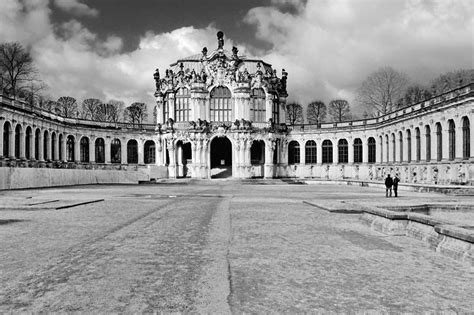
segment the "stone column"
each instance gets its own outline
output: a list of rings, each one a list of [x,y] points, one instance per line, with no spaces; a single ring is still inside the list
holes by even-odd
[[[376,142],[376,150],[375,155],[377,165],[382,163],[383,149],[383,145],[381,141],[384,141],[380,139],[382,138],[381,137],[377,137],[375,138]],[[367,149],[368,151],[368,146]]]
[[[362,163],[364,164],[368,164],[368,154],[368,140],[369,139],[365,138],[360,140],[362,140]]]
[[[437,159],[437,150],[438,152],[437,143],[437,137],[436,128],[431,128],[431,137],[430,135],[431,141],[431,152],[430,161],[436,161]],[[430,127],[432,127],[431,125]]]
[[[11,124],[11,130],[9,134],[9,154],[11,159],[15,159],[15,129],[13,124]],[[3,139],[2,140],[3,142]]]
[[[176,121],[175,116],[175,95],[173,93],[169,93],[168,95],[169,113],[169,117],[173,119],[173,121]]]
[[[322,141],[318,141],[320,140],[316,141],[317,150],[316,155],[317,153],[317,163],[320,167],[322,164],[322,159],[323,155],[322,154]]]
[[[46,151],[47,160],[50,161],[52,160],[52,146],[51,137],[51,133],[48,133],[48,136],[46,140],[47,153]]]
[[[163,166],[164,164],[163,152],[163,148],[161,136],[159,136],[156,141],[155,150],[155,165]]]
[[[53,159],[56,161],[60,160],[59,153],[59,136],[56,132],[56,141],[54,143],[54,155]],[[30,143],[30,148],[31,146],[31,141]]]
[[[284,97],[280,97],[279,100],[279,122],[275,122],[278,123],[285,123],[286,121],[286,98]]]
[[[462,122],[460,119],[454,123],[456,123],[455,131],[456,133],[455,142],[455,160],[459,160],[459,161],[463,159],[463,133]]]
[[[62,153],[61,160],[65,162],[67,162],[67,140],[68,134],[64,133],[63,136],[62,142],[61,143],[62,149]],[[34,150],[34,146],[33,144],[33,148]]]
[[[128,164],[128,161],[127,156],[128,154],[127,149],[127,145],[128,139],[121,139],[121,164]]]
[[[333,163],[331,164],[337,164],[338,162],[338,144],[336,140],[334,140],[333,143]]]
[[[144,165],[144,142],[146,142],[142,139],[138,139],[137,142],[138,149],[137,147],[138,153],[138,164],[140,165]]]
[[[449,160],[449,138],[448,123],[446,123],[443,125],[442,132],[442,160],[445,161]]]
[[[43,136],[44,138],[44,133],[40,130],[39,136],[38,139],[38,161],[44,161],[44,153],[43,155],[44,144],[43,146],[44,141]]]
[[[75,135],[74,150],[74,160],[76,163],[80,163],[81,161],[80,146],[80,142],[81,136],[77,134]]]
[[[90,137],[89,140],[89,162],[91,163],[95,163],[95,137]]]
[[[303,140],[303,143],[300,144],[300,165],[304,166],[306,163],[305,148],[305,144]]]
[[[175,178],[177,177],[176,168],[176,153],[174,141],[171,139],[167,139],[166,142],[167,144],[167,148],[169,152],[169,164],[168,166],[169,170],[169,174],[170,178]]]
[[[25,133],[22,128],[22,130],[20,134],[20,154],[19,158],[23,160],[27,159],[26,158],[25,153]],[[3,142],[3,139],[2,140]]]
[[[177,175],[178,177],[182,177],[184,174],[182,159],[183,159],[182,145],[180,145],[176,147],[176,151],[177,159],[176,163],[177,167]]]
[[[264,177],[267,178],[273,178],[273,167],[274,169],[273,161],[273,157],[275,149],[276,144],[276,140],[271,140],[266,143],[265,144],[265,158],[264,173]]]
[[[348,142],[348,164],[354,164],[354,146],[353,139],[349,137],[347,140]]]
[[[420,162],[426,162],[426,129],[425,131],[422,125],[420,128]]]
[[[163,125],[164,123],[164,119],[163,107],[164,105],[163,100],[163,96],[160,95],[156,97],[156,124],[160,124]]]
[[[111,162],[111,139],[106,137],[104,140],[104,161],[106,164],[110,164]]]
[[[36,159],[35,154],[35,136],[33,128],[32,131],[30,135],[30,160],[34,160]]]

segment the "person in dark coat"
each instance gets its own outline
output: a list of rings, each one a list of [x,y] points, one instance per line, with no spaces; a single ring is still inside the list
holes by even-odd
[[[396,174],[393,180],[393,186],[394,196],[397,197],[398,197],[398,184],[400,181],[398,177],[398,174]]]
[[[392,189],[393,181],[389,174],[388,173],[386,180],[385,178],[386,193],[386,197],[392,196]]]

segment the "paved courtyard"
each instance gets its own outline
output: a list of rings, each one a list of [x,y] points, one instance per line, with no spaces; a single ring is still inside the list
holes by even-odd
[[[0,312],[151,312],[155,311],[212,313],[327,312],[428,312],[433,311],[474,312],[474,270],[470,267],[432,251],[424,242],[402,236],[387,236],[371,230],[359,220],[359,214],[331,213],[302,202],[378,202],[393,206],[395,199],[386,199],[382,190],[349,186],[289,185],[282,182],[264,185],[236,181],[215,180],[151,185],[88,186],[0,192]],[[424,193],[401,192],[401,203],[463,200],[467,198]]]

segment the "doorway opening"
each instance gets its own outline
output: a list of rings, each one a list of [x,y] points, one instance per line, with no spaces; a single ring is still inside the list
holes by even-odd
[[[211,142],[210,163],[211,161],[211,178],[226,178],[232,176],[232,144],[230,140],[226,137],[220,138],[214,138]]]

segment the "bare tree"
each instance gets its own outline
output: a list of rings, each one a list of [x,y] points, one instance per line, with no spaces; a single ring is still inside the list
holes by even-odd
[[[348,101],[344,100],[333,100],[329,103],[328,110],[328,111],[330,115],[333,119],[333,121],[340,122],[351,119],[350,108]]]
[[[393,110],[397,102],[403,95],[407,86],[409,81],[406,75],[397,71],[390,67],[382,67],[368,76],[359,89],[358,92],[357,100],[360,105],[366,108],[368,112],[374,116],[378,113],[385,114]]]
[[[448,91],[452,90],[460,86],[468,84],[474,82],[474,69],[463,69],[459,70],[453,71],[443,74],[431,81],[431,94],[441,94]]]
[[[124,107],[124,102],[116,100],[111,100],[106,103],[107,104],[102,104],[101,109],[98,113],[98,120],[100,121],[115,122],[119,122],[121,119],[122,114]]]
[[[296,124],[301,124],[304,122],[303,111],[302,107],[300,104],[296,103],[291,103],[286,105],[286,122],[291,125],[293,126]]]
[[[307,111],[307,115],[306,115],[308,123],[313,124],[319,124],[323,122],[326,116],[326,113],[327,109],[325,104],[321,101],[312,101],[308,106]]]
[[[420,85],[416,84],[412,85],[407,88],[405,93],[401,99],[397,102],[397,108],[405,107],[425,100],[431,97],[431,93],[425,88]]]
[[[69,118],[76,118],[78,114],[78,107],[76,99],[72,97],[68,96],[63,96],[58,99],[55,110],[58,115]]]
[[[101,109],[103,103],[101,100],[94,98],[88,98],[90,99],[85,99],[82,104],[82,118],[92,120],[98,120],[99,115],[98,115]]]
[[[38,73],[33,63],[33,60],[29,52],[24,49],[22,45],[16,42],[0,43],[0,71],[1,75],[2,89],[12,95],[17,95],[23,89],[36,83],[34,82],[39,82]]]
[[[125,108],[124,113],[124,121],[132,125],[132,127],[138,126],[144,122],[147,119],[148,115],[147,111],[147,107],[145,103],[136,102]]]

